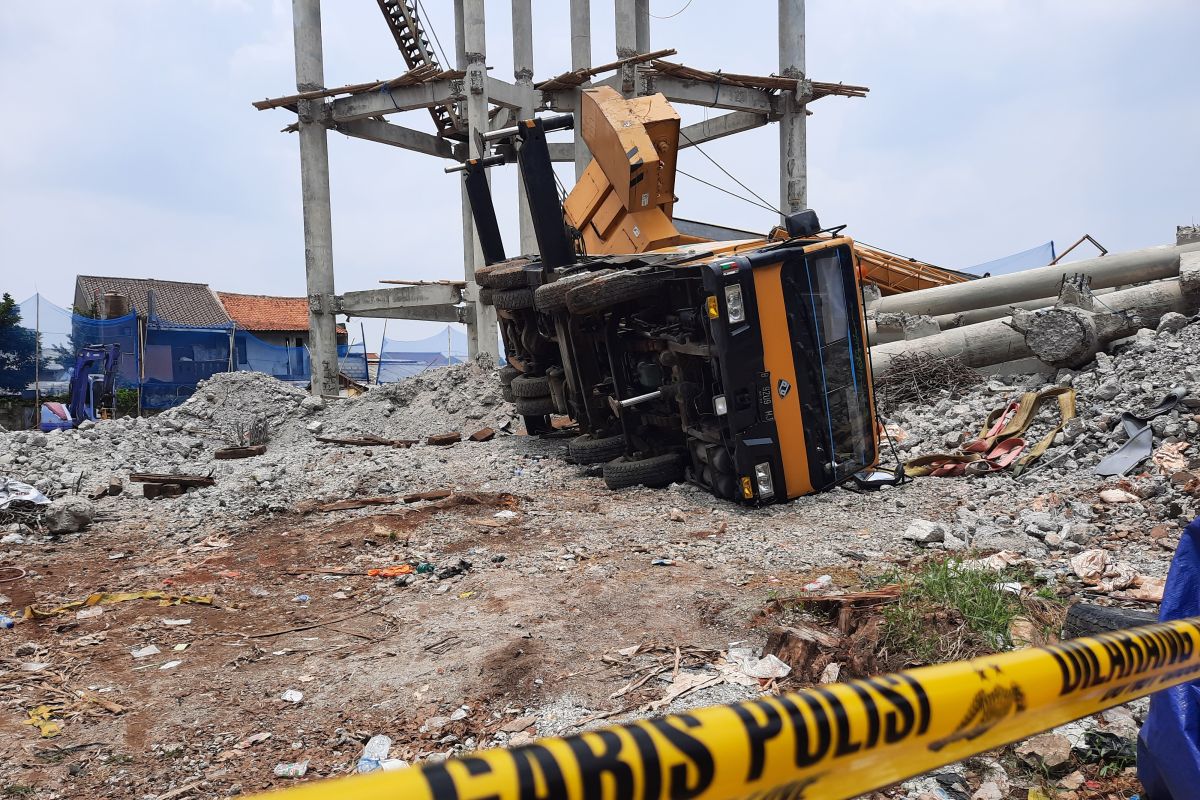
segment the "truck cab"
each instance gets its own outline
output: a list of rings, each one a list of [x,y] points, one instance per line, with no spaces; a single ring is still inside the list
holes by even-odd
[[[725,499],[750,505],[783,502],[838,485],[877,464],[878,446],[863,303],[854,244],[838,230],[822,230],[813,211],[799,212],[765,238],[714,242],[683,235],[672,224],[674,155],[679,120],[661,95],[628,100],[604,88],[584,91],[583,132],[595,158],[569,197],[558,201],[544,133],[574,124],[570,117],[528,120],[484,138],[512,137],[503,152],[461,167],[487,264],[475,271],[482,301],[495,305],[508,361],[499,378],[531,434],[551,432],[550,415],[570,416],[581,434],[568,443],[569,459],[580,464],[600,464],[608,487],[659,486],[686,479]],[[541,252],[506,260],[483,169],[504,163],[516,155]]]

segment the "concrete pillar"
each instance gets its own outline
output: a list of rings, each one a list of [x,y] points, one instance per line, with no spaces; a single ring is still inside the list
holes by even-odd
[[[531,0],[512,0],[512,22],[514,77],[516,86],[533,91],[533,37]],[[517,189],[521,255],[538,253],[537,243],[527,197],[519,180]],[[535,109],[531,106],[519,109],[519,119],[527,119],[534,116]]]
[[[309,310],[309,327],[308,342],[311,367],[311,391],[314,395],[338,396],[339,390],[335,316],[331,308],[335,291],[333,264],[328,150],[324,100],[299,101],[298,112],[306,275]],[[293,25],[297,91],[302,92],[324,88],[320,0],[293,0]]]
[[[649,0],[635,0],[636,47],[638,53],[646,53],[650,52],[650,23]]]
[[[1200,296],[1189,294],[1181,278],[1172,278],[1110,293],[1096,307],[1101,314],[1062,308],[1045,309],[965,326],[920,339],[877,345],[871,348],[873,374],[878,378],[889,371],[896,355],[921,353],[941,357],[959,357],[970,367],[983,367],[1035,356],[1052,365],[1077,365],[1091,358],[1098,347],[1147,327],[1153,328],[1164,314],[1171,311],[1190,315],[1200,306]]]
[[[488,112],[484,0],[462,0],[461,31],[467,73],[465,77],[469,157],[476,158],[483,155],[478,134],[488,130]],[[472,358],[485,355],[494,361],[498,358],[497,335],[497,320],[494,307],[476,301],[475,326],[468,326],[468,355]],[[477,297],[478,289],[474,282],[475,267],[484,263],[477,236],[471,236],[472,256],[466,271],[467,288]]]
[[[591,31],[590,0],[570,0],[571,66],[572,70],[591,68]],[[577,181],[592,158],[582,137],[580,121],[577,117],[574,132],[575,172]],[[575,101],[576,115],[581,106],[580,93],[577,89],[575,93]]]
[[[1181,254],[1200,251],[1200,242],[1179,246],[1160,246],[1038,268],[882,298],[877,308],[879,313],[903,311],[912,314],[927,314],[935,316],[974,309],[981,309],[1056,296],[1063,278],[1076,273],[1089,275],[1094,290],[1179,276]]]
[[[806,117],[804,97],[794,92],[780,92],[781,118],[779,122],[780,162],[780,208],[787,214],[807,208]],[[802,80],[805,76],[804,0],[778,0],[779,75]]]
[[[616,54],[618,59],[628,58],[637,54],[637,45],[636,0],[615,0],[615,26]],[[620,91],[626,97],[636,96],[636,65],[625,65],[620,68],[621,87]]]
[[[470,204],[465,187],[460,185],[462,216],[463,258],[465,274],[472,275],[476,264],[474,257],[476,246],[473,219]],[[454,0],[455,50],[455,69],[466,71],[468,65],[466,55],[463,0]],[[468,325],[468,338],[469,342],[475,337],[473,325]],[[460,110],[460,119],[466,122],[466,108]]]

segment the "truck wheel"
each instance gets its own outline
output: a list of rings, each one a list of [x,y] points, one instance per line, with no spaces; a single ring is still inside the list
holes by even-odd
[[[505,386],[509,386],[516,377],[522,374],[521,372],[512,366],[507,365],[500,368],[498,371],[500,382]]]
[[[528,287],[528,280],[523,264],[516,265],[500,265],[489,274],[490,286],[497,289],[514,289]]]
[[[518,398],[535,398],[550,395],[550,390],[548,378],[544,376],[537,376],[521,375],[516,377],[511,381],[510,386],[514,396]]]
[[[547,284],[542,285],[535,290],[534,299],[535,307],[540,311],[548,313],[563,308],[567,306],[567,292],[595,278],[612,273],[611,270],[603,269],[593,272],[586,272],[569,275]]]
[[[495,270],[499,265],[494,264],[478,267],[475,271],[475,281],[479,287],[492,287],[491,278],[491,272]]]
[[[1110,607],[1084,603],[1079,603],[1069,607],[1063,626],[1063,638],[1074,638],[1093,635],[1156,623],[1158,619],[1156,613],[1124,608]]]
[[[478,296],[479,302],[485,305],[492,305],[494,289],[487,287],[480,287]]]
[[[498,289],[493,292],[492,303],[497,309],[506,310],[520,310],[533,308],[533,291],[528,288],[516,288],[514,289]]]
[[[654,293],[665,279],[665,276],[632,270],[633,271],[618,271],[570,289],[567,293],[567,306],[572,313],[587,314]]]
[[[517,415],[529,417],[540,417],[556,413],[553,400],[549,395],[537,397],[515,397],[514,404]]]
[[[681,479],[683,474],[682,460],[678,453],[671,453],[637,460],[629,460],[623,457],[607,462],[603,469],[603,478],[609,489],[617,489],[640,485],[651,487],[664,487]]]
[[[623,455],[625,451],[624,436],[614,436],[595,438],[589,435],[583,435],[571,440],[568,445],[569,454],[574,463],[582,465],[608,462]]]

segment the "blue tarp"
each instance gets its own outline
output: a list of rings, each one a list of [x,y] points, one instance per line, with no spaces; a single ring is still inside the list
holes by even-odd
[[[971,274],[982,276],[986,274],[994,276],[1007,274],[1037,267],[1048,265],[1055,257],[1054,243],[1051,241],[1042,245],[998,259],[960,270]]]
[[[1158,692],[1151,697],[1149,714],[1139,734],[1137,765],[1138,777],[1144,787],[1146,800],[1191,800],[1200,792],[1200,682],[1193,681]],[[1176,620],[1200,615],[1200,518],[1196,518],[1184,531],[1169,571],[1160,612],[1160,621]]]
[[[272,345],[244,330],[238,330],[235,334],[235,369],[262,372],[286,381],[307,384],[311,378],[310,354],[306,347]],[[365,346],[361,342],[337,347],[339,370],[352,380],[364,382],[368,379]]]

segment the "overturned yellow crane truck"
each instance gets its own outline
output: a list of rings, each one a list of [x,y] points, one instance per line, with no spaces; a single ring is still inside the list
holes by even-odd
[[[813,211],[795,213],[765,238],[715,242],[681,234],[671,219],[680,118],[661,94],[628,100],[605,86],[583,91],[580,131],[594,158],[566,200],[559,200],[545,133],[574,126],[570,114],[523,120],[514,127],[485,134],[497,152],[450,169],[462,171],[486,265],[475,271],[483,300],[496,306],[507,358],[500,377],[531,435],[550,432],[550,414],[576,419],[582,434],[569,442],[570,458],[580,464],[603,463],[603,478],[610,488],[666,485],[686,478],[725,499],[751,504],[782,502],[833,487],[876,465],[878,449],[867,338],[853,242],[837,229],[822,230]],[[485,169],[516,159],[541,253],[506,260]]]

